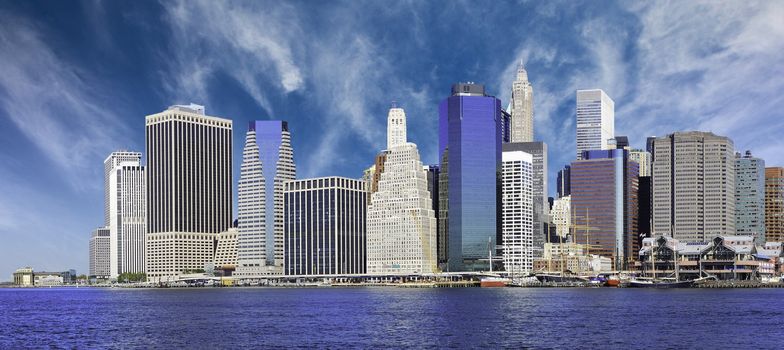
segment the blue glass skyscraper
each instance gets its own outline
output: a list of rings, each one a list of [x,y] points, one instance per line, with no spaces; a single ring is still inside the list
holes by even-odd
[[[497,210],[499,199],[498,175],[501,164],[501,144],[505,135],[501,102],[495,97],[486,95],[483,85],[469,83],[452,85],[452,95],[441,102],[439,108],[439,158],[441,162],[441,184],[446,185],[439,189],[444,207],[440,208],[442,215],[439,226],[440,244],[446,244],[447,271],[488,270],[488,254],[495,254],[495,248],[500,229]]]

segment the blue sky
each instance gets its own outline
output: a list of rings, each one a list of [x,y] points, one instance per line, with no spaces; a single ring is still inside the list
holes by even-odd
[[[616,134],[629,136],[633,146],[643,147],[645,137],[681,130],[705,130],[732,137],[738,150],[750,149],[770,165],[784,165],[784,20],[784,1],[577,2],[503,1],[292,1],[191,1],[78,2],[0,1],[0,280],[10,280],[14,268],[30,265],[39,270],[87,269],[89,232],[102,223],[102,161],[113,149],[144,150],[144,117],[172,104],[193,102],[206,105],[207,113],[235,120],[235,180],[247,121],[258,119],[288,119],[299,177],[335,175],[358,177],[384,143],[386,113],[393,100],[407,111],[410,141],[417,143],[425,163],[437,162],[437,103],[448,95],[451,83],[467,80],[482,83],[506,105],[517,61],[524,59],[534,89],[536,138],[549,144],[551,184],[557,170],[575,156],[574,97],[576,88],[602,88],[616,101]]]

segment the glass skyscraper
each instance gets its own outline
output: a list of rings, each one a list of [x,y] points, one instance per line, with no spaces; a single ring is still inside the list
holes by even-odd
[[[446,243],[447,269],[453,271],[487,270],[489,252],[495,255],[500,226],[498,215],[499,195],[498,176],[501,164],[501,146],[503,137],[503,118],[500,100],[486,94],[483,85],[469,83],[453,84],[451,96],[441,102],[439,108],[439,158],[441,162],[441,194],[446,196],[444,205],[440,209],[444,215],[439,228],[443,231],[441,243]]]

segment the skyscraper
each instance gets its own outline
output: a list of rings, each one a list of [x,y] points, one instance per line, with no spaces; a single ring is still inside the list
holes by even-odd
[[[528,75],[522,61],[517,67],[516,78],[512,85],[511,100],[510,104],[511,124],[510,130],[511,132],[510,142],[534,142],[533,101],[533,88],[531,84],[528,80]]]
[[[436,221],[430,194],[428,190],[427,173],[423,167],[416,145],[406,141],[405,113],[402,108],[391,108],[388,117],[388,137],[387,154],[376,192],[372,196],[367,211],[367,273],[431,273],[436,271],[437,258],[436,247]]]
[[[547,235],[549,231],[549,214],[548,189],[548,151],[547,144],[543,142],[524,142],[520,143],[505,143],[502,147],[504,152],[511,151],[522,151],[532,155],[533,159],[532,177],[533,181],[532,196],[533,194],[533,249],[535,258],[542,257],[545,242],[547,241]]]
[[[89,243],[89,277],[94,277],[100,279],[106,279],[110,278],[110,231],[108,227],[103,227],[93,230]]]
[[[735,235],[735,174],[733,142],[728,138],[708,132],[690,131],[692,132],[677,132],[654,140],[652,191],[653,225],[652,230],[655,235],[668,235],[682,241],[706,241],[718,235]]]
[[[593,150],[605,150],[609,149],[608,140],[614,139],[614,102],[603,90],[597,89],[591,90],[578,90],[576,94],[576,128],[577,160],[582,159],[582,151]]]
[[[115,169],[122,163],[130,162],[133,163],[139,163],[141,158],[141,153],[137,152],[118,151],[112,153],[104,162],[104,226],[109,226],[111,214],[110,209],[111,200],[110,199],[110,195],[113,191],[109,188],[110,182],[110,177]]]
[[[766,241],[771,242],[784,242],[784,168],[780,167],[770,167],[765,169],[765,217]]]
[[[296,179],[296,170],[287,122],[278,120],[250,122],[246,136],[239,186],[238,210],[239,214],[238,239],[238,262],[237,275],[279,274],[283,272],[284,252],[283,194],[285,182]]]
[[[205,115],[204,106],[191,104],[187,106],[175,105],[164,111],[146,117],[147,183],[147,275],[150,280],[161,280],[191,270],[204,269],[205,265],[212,262],[216,234],[227,230],[232,225],[232,120]]]
[[[465,271],[488,270],[488,250],[494,251],[501,233],[498,218],[500,203],[498,176],[501,170],[502,113],[500,100],[486,94],[483,85],[468,83],[459,83],[452,86],[452,94],[441,102],[439,108],[439,156],[441,164],[440,200],[442,241],[447,243],[448,271]]]
[[[735,204],[736,212],[735,229],[737,235],[751,236],[754,237],[754,242],[759,245],[764,244],[765,240],[765,164],[764,160],[752,156],[751,151],[747,150],[742,157],[740,153],[736,153],[735,164]]]
[[[361,274],[366,272],[366,225],[367,193],[364,181],[340,177],[328,177],[290,181],[285,184],[284,199],[284,270],[287,275],[321,275],[344,274]]]
[[[559,170],[557,174],[557,188],[558,198],[561,198],[570,195],[570,165],[566,165],[563,169]]]
[[[640,172],[640,177],[650,177],[651,175],[652,164],[651,153],[646,151],[637,149],[632,149],[634,150],[630,150],[630,158],[639,164]]]
[[[502,195],[501,212],[502,238],[501,243],[504,269],[513,275],[528,274],[533,268],[533,200],[532,196],[533,180],[533,155],[520,151],[504,151],[502,154],[501,197]]]
[[[567,235],[571,233],[572,221],[571,196],[564,196],[555,200],[551,211],[550,211],[552,223],[556,226],[556,235],[565,242]]]
[[[107,195],[108,199],[109,219],[107,226],[110,230],[110,278],[117,278],[119,274],[128,272],[133,273],[146,272],[145,260],[146,212],[146,184],[145,169],[141,165],[141,153],[120,151],[111,153],[104,161],[107,182],[104,187],[109,191]]]
[[[582,159],[572,163],[571,170],[571,202],[576,228],[574,234],[576,243],[590,245],[590,253],[613,258],[614,268],[619,270],[628,268],[630,262],[636,258],[639,248],[637,238],[638,201],[638,164],[630,160],[628,150],[616,149],[612,150],[584,151]],[[589,228],[583,231],[578,227]]]

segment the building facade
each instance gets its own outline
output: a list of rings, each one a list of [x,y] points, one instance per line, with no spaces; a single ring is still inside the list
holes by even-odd
[[[597,89],[590,90],[578,90],[576,93],[576,130],[577,160],[582,159],[582,151],[595,150],[606,150],[610,148],[608,140],[614,139],[614,102],[603,90]]]
[[[638,164],[630,159],[628,151],[621,149],[607,150],[585,151],[581,159],[572,163],[571,170],[572,187],[571,200],[575,226],[574,241],[580,244],[586,244],[590,249],[590,253],[612,258],[614,269],[626,269],[635,258],[639,247],[637,239],[638,199]]]
[[[657,137],[653,142],[652,211],[652,235],[667,235],[683,241],[702,241],[715,236],[735,233],[735,172],[733,143],[730,139],[707,132],[693,131],[689,132],[678,132],[662,137]]]
[[[570,165],[566,165],[563,169],[559,170],[557,174],[557,188],[558,198],[561,198],[570,195]]]
[[[188,271],[204,269],[205,265],[213,261],[215,234],[228,230],[232,223],[232,120],[205,115],[204,106],[192,105],[186,106],[173,106],[166,110],[146,117],[147,189],[147,278],[156,281],[174,277]]]
[[[146,179],[145,170],[141,163],[141,152],[114,152],[107,157],[104,162],[107,183],[105,187],[109,192],[107,196],[109,201],[106,206],[109,210],[109,220],[107,225],[110,230],[110,278],[117,278],[120,273],[141,273],[146,271],[145,259],[146,239]]]
[[[646,151],[637,149],[632,149],[634,150],[630,150],[630,158],[634,161],[638,163],[640,170],[640,177],[650,177],[652,172],[652,160],[651,153]]]
[[[543,142],[524,142],[520,143],[507,143],[503,144],[502,148],[504,152],[511,151],[522,151],[532,155],[533,159],[533,186],[532,190],[533,198],[533,248],[535,257],[541,257],[544,244],[547,240],[549,221],[548,182],[548,151],[547,144]]]
[[[367,242],[366,227],[367,194],[365,181],[340,177],[328,177],[291,181],[286,183],[284,194],[284,270],[286,275],[309,275],[362,274],[366,272],[366,246]]]
[[[553,204],[552,209],[550,212],[552,222],[556,228],[556,234],[560,239],[565,240],[571,232],[572,220],[571,200],[571,196],[565,196],[555,200]]]
[[[437,271],[436,220],[432,205],[431,195],[428,191],[427,173],[424,169],[416,145],[406,141],[405,123],[388,123],[388,134],[404,136],[388,138],[387,154],[376,192],[372,196],[367,211],[367,272],[373,274],[431,273]],[[405,118],[403,110],[399,108],[391,108],[388,118],[390,121],[400,117]]]
[[[737,235],[753,237],[756,244],[763,244],[765,241],[765,164],[764,160],[752,156],[751,151],[746,151],[743,156],[736,152],[735,165],[735,206],[736,210],[735,223],[735,230]]]
[[[440,210],[442,237],[439,241],[446,243],[447,271],[465,271],[488,270],[488,250],[494,251],[500,237],[499,212],[500,201],[498,179],[501,167],[502,123],[503,118],[500,100],[486,94],[483,85],[470,83],[453,85],[451,95],[439,104],[439,154],[442,181],[439,185],[441,196]]]
[[[520,151],[504,151],[502,155],[501,194],[502,198],[501,211],[502,238],[501,242],[502,250],[502,258],[504,270],[514,275],[529,274],[533,268],[533,174],[533,155]]]
[[[34,273],[32,267],[23,267],[25,268],[20,268],[16,270],[13,274],[13,284],[17,286],[30,287],[34,285]]]
[[[765,219],[766,241],[771,242],[784,242],[784,168],[780,167],[769,167],[765,169]]]
[[[510,129],[511,133],[510,142],[534,142],[533,89],[532,85],[528,80],[528,75],[522,62],[517,67],[516,78],[512,85],[511,98],[509,112],[511,116],[511,122]]]
[[[110,279],[110,230],[107,226],[102,228],[98,228],[93,231],[89,243],[89,276],[93,278],[102,279]]]
[[[213,259],[213,265],[215,269],[220,269],[225,271],[229,270],[234,271],[238,263],[238,228],[232,227],[218,234],[216,237],[215,251]]]

